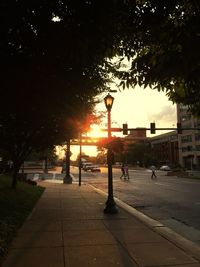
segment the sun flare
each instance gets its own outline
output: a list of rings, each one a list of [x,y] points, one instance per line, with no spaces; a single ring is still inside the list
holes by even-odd
[[[104,132],[102,130],[99,125],[93,125],[92,124],[91,129],[87,134],[87,136],[92,137],[96,138],[94,137],[100,137],[104,136]]]

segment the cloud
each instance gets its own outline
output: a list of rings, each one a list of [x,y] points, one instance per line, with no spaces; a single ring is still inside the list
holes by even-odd
[[[172,127],[172,126],[176,120],[176,106],[174,105],[169,105],[171,106],[166,105],[162,107],[155,113],[148,113],[148,120],[152,122],[156,122],[157,124],[164,125],[168,125],[168,127]]]

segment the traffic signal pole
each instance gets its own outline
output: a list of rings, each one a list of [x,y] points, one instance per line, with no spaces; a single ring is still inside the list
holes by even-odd
[[[111,128],[111,132],[123,132],[124,135],[127,135],[128,133],[128,131],[145,131],[143,130],[149,131],[147,130],[151,131],[152,134],[155,134],[157,130],[169,130],[173,131],[173,130],[177,131],[178,134],[180,134],[185,130],[200,130],[200,128],[190,127],[181,127],[181,125],[179,124],[177,124],[177,128],[173,127],[174,128],[167,127],[161,128],[163,127],[156,128],[155,123],[151,123],[151,127],[149,128],[142,127],[138,128],[128,128],[128,126],[127,124],[123,124],[123,128]],[[102,129],[102,131],[107,131],[107,129]]]

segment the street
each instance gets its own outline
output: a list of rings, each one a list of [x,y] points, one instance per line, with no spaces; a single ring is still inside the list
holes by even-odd
[[[186,178],[181,178],[166,176],[166,172],[162,171],[157,171],[157,180],[151,180],[151,172],[148,170],[129,170],[130,177],[129,181],[120,180],[121,170],[119,169],[113,169],[113,184],[114,196],[118,198],[152,218],[161,222],[178,233],[196,243],[200,244],[200,190],[199,192],[200,181],[198,180]],[[107,192],[107,168],[101,168],[101,173],[82,172],[82,183],[88,183],[106,192]],[[78,181],[78,169],[72,166],[71,171],[75,177],[76,181]]]

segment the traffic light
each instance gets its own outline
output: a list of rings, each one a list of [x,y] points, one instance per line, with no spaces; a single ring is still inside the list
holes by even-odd
[[[123,135],[127,135],[128,133],[128,124],[126,123],[124,124],[123,125]]]
[[[154,128],[156,128],[156,124],[154,123],[150,123],[150,132],[151,134],[155,134],[156,133],[156,129]]]
[[[182,132],[181,123],[177,123],[177,132],[178,134],[182,134]]]

